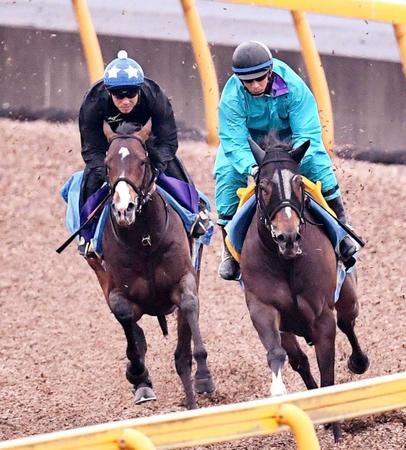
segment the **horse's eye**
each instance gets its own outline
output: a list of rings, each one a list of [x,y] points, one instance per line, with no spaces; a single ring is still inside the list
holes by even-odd
[[[140,164],[142,166],[143,166],[147,163],[146,162],[142,160]]]

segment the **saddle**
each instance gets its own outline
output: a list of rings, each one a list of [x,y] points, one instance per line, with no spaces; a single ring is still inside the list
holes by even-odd
[[[207,216],[207,220],[204,232],[198,239],[200,244],[209,245],[214,229],[214,225],[208,215],[211,210],[210,202],[207,196],[187,183],[162,174],[157,178],[157,191],[162,195],[181,217],[183,223],[188,236],[192,233],[200,219],[199,204],[204,206],[205,213]],[[71,176],[62,187],[60,191],[61,195],[67,204],[66,219],[66,227],[70,233],[75,233],[86,220],[89,215],[106,197],[109,193],[109,188],[106,183],[97,191],[89,197],[81,211],[79,211],[79,199],[83,175],[83,171],[78,171]],[[101,211],[90,224],[81,231],[82,235],[87,242],[91,242],[92,247],[98,256],[103,256],[102,243],[102,237],[108,214],[109,203],[106,204]]]
[[[255,182],[247,187],[238,189],[237,194],[240,200],[237,211],[233,218],[225,227],[227,234],[225,241],[228,249],[234,258],[239,262],[244,241],[255,212],[256,199],[255,194]],[[329,207],[321,192],[321,182],[314,183],[303,176],[306,196],[306,204],[318,220],[322,223],[333,246],[338,256],[340,243],[348,233],[333,219],[336,215],[333,210]],[[352,271],[354,267],[346,267],[338,258],[337,263],[337,286],[335,300],[338,300],[341,287],[347,273]]]

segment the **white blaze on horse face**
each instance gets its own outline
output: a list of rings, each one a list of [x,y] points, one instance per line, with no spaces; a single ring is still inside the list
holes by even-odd
[[[292,171],[285,169],[279,170],[281,171],[276,170],[273,175],[272,180],[278,188],[280,198],[285,199],[290,199],[292,195],[292,189],[291,185]],[[284,211],[288,219],[291,219],[293,215],[291,207],[285,207]]]
[[[118,153],[120,154],[122,160],[127,157],[130,153],[130,152],[127,147],[121,147]]]
[[[292,172],[286,168],[281,170],[276,170],[273,175],[272,180],[278,187],[280,197],[286,199],[290,199],[292,194],[292,190],[290,181],[292,177]]]
[[[292,209],[291,207],[287,207],[285,208],[285,212],[286,214],[288,219],[291,219],[292,217]]]
[[[287,390],[282,378],[282,369],[280,368],[276,374],[272,371],[272,376],[271,395],[273,396],[287,395]]]
[[[116,203],[116,208],[121,211],[126,210],[131,200],[130,188],[128,184],[124,181],[119,181],[115,189],[115,194],[119,195],[118,196],[118,203]]]

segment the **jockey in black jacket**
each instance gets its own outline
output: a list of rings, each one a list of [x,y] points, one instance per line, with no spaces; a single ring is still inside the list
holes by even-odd
[[[144,125],[151,119],[151,137],[147,142],[148,155],[157,171],[189,183],[194,184],[181,162],[175,155],[178,147],[177,130],[173,110],[168,98],[157,83],[145,77],[141,66],[134,60],[128,57],[126,51],[121,50],[113,61],[108,64],[105,70],[103,79],[94,84],[86,94],[80,109],[79,120],[82,154],[83,159],[86,164],[83,177],[80,205],[81,208],[86,201],[105,181],[105,168],[104,161],[109,145],[103,131],[103,122],[106,121],[114,131],[123,121]],[[89,244],[81,237],[79,243],[79,251],[83,256],[90,257],[94,256],[89,249]]]

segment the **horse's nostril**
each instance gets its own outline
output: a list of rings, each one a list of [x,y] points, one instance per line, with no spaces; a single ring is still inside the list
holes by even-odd
[[[128,204],[127,211],[130,212],[135,209],[135,204],[131,202]]]
[[[284,235],[282,234],[278,235],[277,238],[278,242],[282,242],[281,243],[286,241],[286,239]]]

